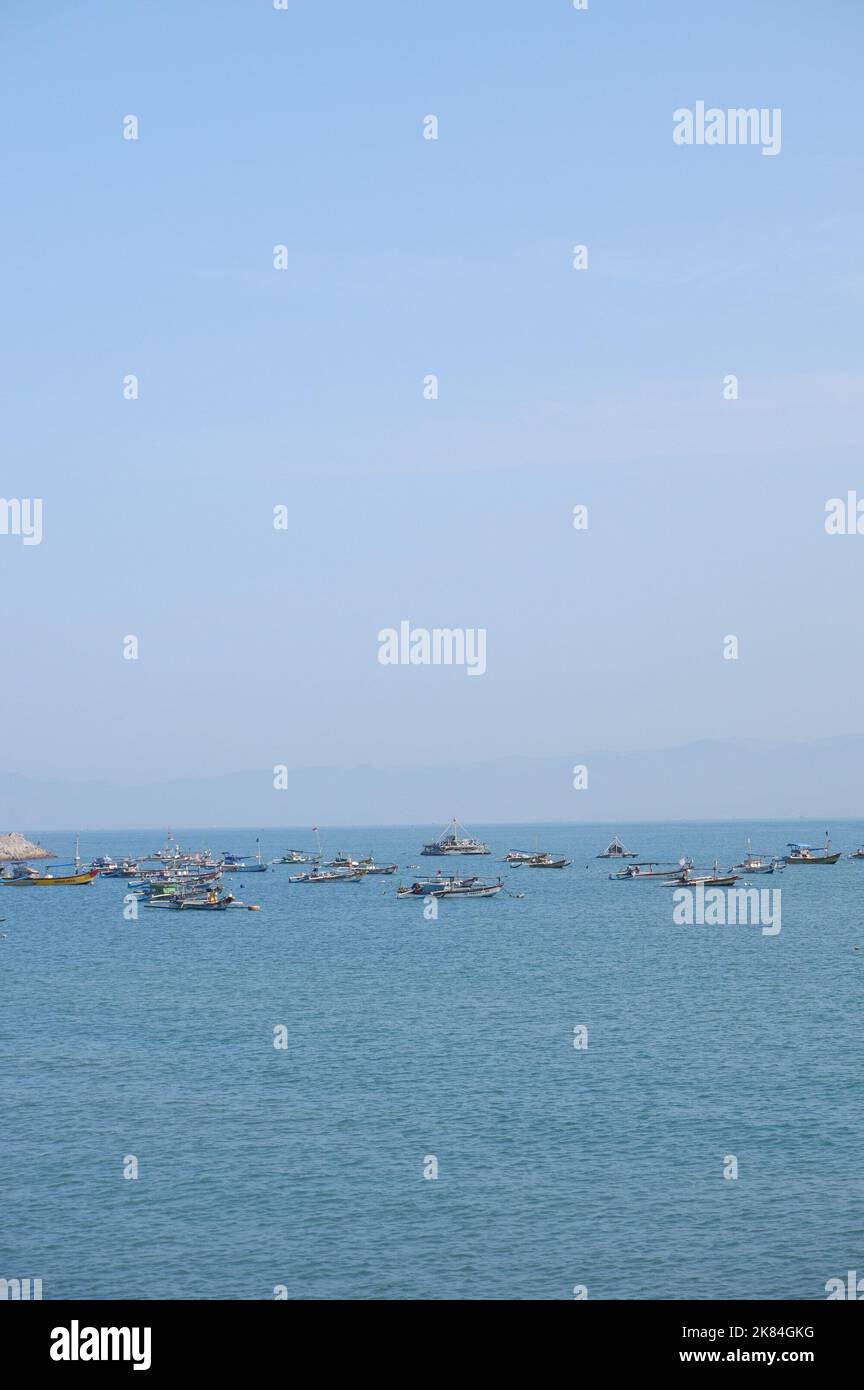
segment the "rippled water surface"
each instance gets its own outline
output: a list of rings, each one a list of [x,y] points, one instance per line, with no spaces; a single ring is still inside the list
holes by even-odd
[[[121,915],[125,883],[105,880],[83,888],[0,888],[3,1205],[0,1276],[42,1278],[44,1298],[271,1298],[278,1284],[293,1298],[566,1299],[582,1283],[592,1298],[825,1298],[825,1280],[864,1266],[861,1069],[864,989],[864,862],[788,870],[753,884],[782,888],[782,931],[770,937],[755,926],[674,926],[668,888],[607,880],[611,865],[594,857],[616,830],[645,858],[733,862],[747,847],[780,852],[788,838],[821,843],[823,825],[472,826],[494,849],[489,859],[420,860],[419,846],[440,827],[326,831],[325,847],[399,862],[401,874],[350,885],[293,886],[286,866],[227,882],[261,913]],[[422,901],[396,901],[396,882],[449,863],[505,879],[509,891],[489,900],[442,903],[438,922],[424,920]],[[82,854],[145,852],[165,838],[154,831],[82,836]],[[538,845],[574,859],[566,871],[512,870],[498,862],[507,849]],[[255,850],[250,832],[187,832],[184,846]],[[293,830],[261,834],[266,858],[315,837]],[[851,850],[864,840],[862,823],[831,826],[835,847]],[[72,837],[44,835],[43,841],[68,860]],[[122,1177],[127,1155],[138,1158],[138,1181]],[[573,1048],[575,1026],[588,1026],[588,1048]],[[737,1158],[738,1180],[723,1179],[726,1156]],[[288,1028],[287,1050],[272,1046],[277,1025]],[[438,1180],[423,1179],[428,1156],[438,1159]]]

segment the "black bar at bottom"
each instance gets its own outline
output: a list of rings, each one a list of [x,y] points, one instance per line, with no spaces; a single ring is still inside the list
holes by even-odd
[[[673,1367],[802,1365],[826,1373],[854,1363],[862,1332],[861,1314],[837,1301],[779,1302],[670,1302],[580,1301],[537,1304],[522,1330],[517,1326],[523,1304],[508,1304],[507,1323],[496,1328],[497,1302],[374,1303],[300,1300],[295,1302],[88,1301],[4,1302],[0,1305],[0,1331],[5,1363],[26,1372],[96,1375],[104,1368],[155,1380],[185,1372],[223,1377],[261,1364],[292,1365],[297,1354],[314,1355],[320,1368],[336,1356],[347,1359],[354,1344],[357,1371],[373,1362],[392,1367],[400,1331],[435,1334],[434,1348],[424,1340],[420,1361],[411,1369],[402,1348],[398,1360],[405,1377],[427,1376],[439,1348],[443,1365],[452,1371],[454,1350],[440,1336],[451,1328],[484,1343],[490,1363],[510,1354],[507,1348],[528,1351],[541,1315],[545,1337],[564,1334],[560,1350],[587,1367],[664,1372]],[[362,1335],[360,1342],[345,1341],[355,1330]],[[378,1323],[382,1307],[387,1309],[387,1323]],[[544,1353],[559,1349],[543,1342]]]

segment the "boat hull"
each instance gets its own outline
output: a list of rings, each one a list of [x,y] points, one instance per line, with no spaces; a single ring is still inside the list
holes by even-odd
[[[34,878],[26,877],[1,880],[5,886],[78,886],[92,883],[98,875],[98,871],[88,871],[85,873],[51,877],[38,877]]]
[[[832,865],[837,863],[841,856],[840,852],[828,855],[806,857],[784,856],[784,862],[788,865]]]

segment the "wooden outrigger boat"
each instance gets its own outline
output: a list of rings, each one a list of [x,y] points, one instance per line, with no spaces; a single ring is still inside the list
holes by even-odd
[[[625,848],[620,840],[616,835],[604,851],[595,857],[603,859],[614,858],[637,858],[637,852],[630,851]]]
[[[98,871],[88,869],[88,871],[66,875],[47,873],[43,875],[30,871],[9,876],[4,874],[0,880],[6,886],[46,886],[83,885],[92,883],[98,876]],[[24,866],[17,866],[19,869]]]
[[[256,854],[254,859],[223,851],[223,862],[221,866],[224,872],[241,873],[257,873],[267,871],[269,866],[261,859],[260,841],[256,841]]]
[[[666,879],[679,875],[684,867],[692,867],[692,861],[687,861],[686,865],[678,864],[667,867],[662,867],[663,861],[639,861],[607,876],[612,880],[653,879]]]
[[[412,881],[411,885],[406,887],[400,884],[397,890],[397,897],[402,898],[431,895],[438,890],[472,886],[478,884],[478,879],[476,875],[463,878],[458,875],[444,876],[440,872],[434,876],[425,877]]]
[[[734,885],[738,880],[738,875],[732,873],[722,874],[718,873],[718,862],[715,858],[712,875],[693,875],[691,866],[685,865],[676,876],[666,881],[668,886],[678,886],[694,887],[698,886],[711,887],[724,887]]]
[[[0,877],[0,881],[6,886],[66,886],[73,885],[80,886],[92,883],[98,875],[98,870],[90,869],[80,872],[79,840],[76,835],[75,849],[74,874],[56,874],[49,871],[41,874],[22,861],[13,861],[12,865]]]
[[[564,857],[555,858],[550,852],[535,850],[531,852],[512,851],[507,854],[502,862],[508,863],[512,867],[519,867],[562,868],[570,865],[572,861]]]
[[[841,856],[840,852],[831,853],[830,842],[827,830],[826,829],[824,848],[822,852],[815,851],[808,845],[790,841],[787,846],[792,853],[783,857],[786,865],[800,864],[821,865],[832,865],[837,863]]]
[[[398,864],[380,865],[376,863],[371,855],[366,858],[359,861],[358,868],[362,873],[372,875],[390,875],[397,872]]]
[[[436,898],[449,898],[453,897],[464,898],[484,898],[496,895],[502,891],[503,883],[499,878],[498,882],[487,884],[475,880],[471,882],[458,880],[429,889],[429,894]]]
[[[747,846],[747,852],[742,862],[732,866],[732,869],[740,869],[750,874],[772,874],[783,867],[783,861],[776,858],[752,852],[750,841],[748,837]]]
[[[353,870],[322,870],[314,869],[310,872],[289,876],[288,883],[310,883],[343,882],[359,883],[365,875],[357,869]]]
[[[496,895],[503,890],[503,883],[499,882],[491,884],[479,884],[450,889],[433,890],[432,896],[436,898],[488,898]]]

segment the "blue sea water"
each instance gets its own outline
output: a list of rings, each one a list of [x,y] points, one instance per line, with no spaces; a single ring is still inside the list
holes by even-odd
[[[615,831],[644,858],[734,863],[747,847],[780,852],[789,838],[821,843],[823,825],[471,826],[494,850],[489,859],[420,860],[419,849],[440,827],[327,830],[324,847],[399,862],[401,874],[348,885],[294,886],[287,866],[225,882],[260,913],[194,914],[142,911],[137,922],[123,920],[124,881],[98,880],[90,887],[0,888],[3,1191],[0,1276],[42,1278],[44,1298],[271,1298],[280,1284],[293,1299],[569,1299],[580,1284],[592,1299],[824,1299],[826,1280],[864,1266],[861,1069],[864,980],[864,862],[787,870],[752,883],[782,890],[782,931],[771,937],[755,926],[674,926],[669,888],[607,879],[616,864],[594,858]],[[397,901],[394,890],[410,864],[504,875],[509,892],[488,900],[441,903],[438,921],[425,920],[421,900]],[[144,853],[165,839],[158,831],[83,835],[81,855]],[[497,862],[508,849],[539,846],[574,859],[561,872],[510,868]],[[183,846],[254,851],[253,832],[177,831]],[[266,858],[315,837],[295,830],[261,833]],[[864,841],[864,823],[832,825],[833,845],[848,851]],[[42,841],[68,860],[73,837],[45,834]],[[128,1155],[138,1158],[138,1180],[123,1178]],[[576,1026],[588,1027],[587,1048],[573,1047]],[[728,1155],[738,1159],[738,1179],[723,1178]],[[288,1048],[273,1048],[277,1026],[287,1027]],[[429,1156],[437,1158],[438,1179],[423,1178]]]

